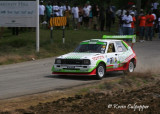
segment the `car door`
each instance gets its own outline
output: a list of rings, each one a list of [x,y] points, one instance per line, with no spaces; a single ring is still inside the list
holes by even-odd
[[[110,42],[108,46],[107,50],[106,54],[107,52],[107,71],[111,71],[117,68],[118,68],[118,60],[119,60],[116,47],[115,46],[115,42]]]
[[[125,60],[128,56],[127,52],[128,54],[128,49],[125,47],[121,41],[116,41],[115,44],[116,42],[117,53],[119,60],[119,64],[123,64],[125,61]],[[121,66],[122,65],[120,65],[120,66]]]

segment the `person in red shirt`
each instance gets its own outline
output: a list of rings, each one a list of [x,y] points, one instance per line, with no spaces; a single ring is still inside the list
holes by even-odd
[[[140,37],[140,42],[144,42],[143,38],[144,36],[145,31],[146,17],[143,12],[143,11],[142,9],[139,17],[138,18],[139,24],[139,28],[140,32],[139,30],[140,35],[139,33]]]
[[[145,33],[145,40],[148,40],[148,36],[151,42],[152,41],[153,33],[153,29],[154,15],[153,17],[151,10],[146,16],[146,21],[145,30],[146,28]]]
[[[129,13],[131,14],[133,20],[131,24],[131,35],[134,35],[135,25],[136,20],[134,12]]]

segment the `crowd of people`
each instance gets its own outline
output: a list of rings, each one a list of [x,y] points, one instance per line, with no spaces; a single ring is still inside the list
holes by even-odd
[[[160,10],[159,12],[158,7],[159,3],[155,0],[156,1],[153,1],[151,5],[151,9],[145,11],[142,9],[140,9],[140,13],[138,14],[136,10],[136,8],[134,4],[128,9],[123,8],[117,11],[116,14],[119,19],[119,34],[122,35],[129,35],[138,34],[139,36],[140,42],[148,41],[148,40],[152,41],[153,37],[155,36],[155,32],[159,32],[159,39],[160,37],[160,14],[159,16]],[[137,32],[135,32],[135,29],[137,23]]]
[[[100,7],[96,4],[91,5],[89,1],[86,2],[84,6],[78,5],[77,3],[73,4],[73,7],[69,6],[68,2],[66,2],[63,4],[60,2],[53,2],[55,3],[47,2],[49,3],[45,6],[44,6],[42,1],[41,0],[39,7],[40,22],[43,23],[46,21],[48,24],[49,22],[50,17],[57,17],[66,16],[67,18],[67,26],[65,27],[69,27],[71,22],[71,25],[73,25],[74,30],[78,30],[79,27],[83,25],[83,27],[87,29],[88,28],[92,27],[94,30],[98,30],[99,29],[102,31],[104,31],[105,21],[106,21],[106,26],[108,27],[108,31],[110,31],[111,25],[111,23],[115,24],[115,10],[116,12],[115,6],[108,6],[107,11],[108,12],[104,11],[107,10],[103,7]],[[105,17],[105,15],[106,15],[108,16]],[[45,18],[46,16],[46,20]],[[106,17],[106,20],[105,19]]]
[[[117,11],[115,6],[111,4],[107,4],[106,8],[102,6],[99,6],[96,4],[91,5],[89,1],[87,1],[85,5],[81,6],[76,3],[75,3],[72,8],[66,1],[63,5],[61,2],[53,2],[55,3],[48,2],[46,6],[43,5],[43,1],[40,2],[39,9],[40,15],[40,22],[43,23],[49,23],[50,18],[53,17],[66,16],[67,18],[67,26],[65,27],[69,27],[71,22],[72,27],[73,26],[74,30],[78,30],[82,24],[85,29],[89,28],[93,28],[95,30],[99,30],[103,31],[105,30],[110,32],[111,30],[112,24],[115,24],[115,20],[118,19],[119,25],[119,30],[118,34],[121,35],[129,35],[138,34],[141,42],[149,40],[152,41],[153,37],[155,34],[155,32],[159,32],[159,39],[160,37],[160,14],[159,16],[160,11],[158,9],[159,4],[157,0],[153,0],[151,4],[151,9],[145,10],[140,8],[140,12],[137,12],[137,10],[136,6],[134,2],[128,2],[127,7],[122,8],[118,10]],[[138,26],[138,29],[135,27]]]

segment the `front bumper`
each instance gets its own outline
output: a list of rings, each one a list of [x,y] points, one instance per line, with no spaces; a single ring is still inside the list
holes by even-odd
[[[74,75],[87,76],[91,76],[96,75],[96,70],[95,68],[92,72],[88,73],[84,73],[78,72],[74,73],[70,72],[64,72],[66,73],[62,72],[52,72],[52,74],[57,75]]]
[[[53,66],[52,69],[52,74],[63,75],[96,75],[96,68],[94,66],[88,65],[89,66],[85,65],[57,65],[57,64]]]

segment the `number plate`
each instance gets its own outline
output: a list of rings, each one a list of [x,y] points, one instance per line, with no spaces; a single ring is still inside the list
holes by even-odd
[[[68,69],[75,69],[75,66],[67,66]]]

